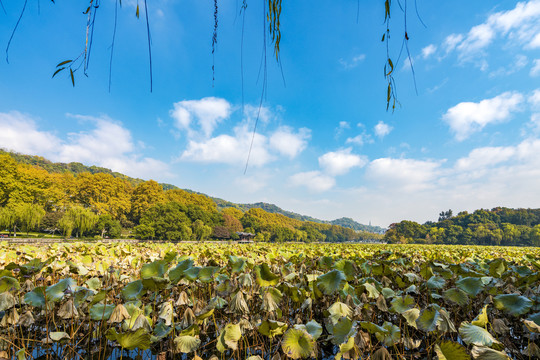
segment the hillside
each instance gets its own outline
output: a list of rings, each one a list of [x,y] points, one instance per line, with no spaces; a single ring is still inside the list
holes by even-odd
[[[252,209],[262,209],[269,213],[283,215],[292,219],[303,221],[308,221],[323,224],[337,225],[355,230],[376,233],[384,233],[385,229],[378,226],[364,225],[346,217],[330,221],[322,220],[282,209],[276,205],[268,203],[260,202],[249,204],[238,204],[191,190],[187,189],[182,189],[188,192],[207,196],[215,202],[220,210],[227,207],[233,207],[246,212]],[[42,157],[34,155],[28,155],[10,152],[0,149],[0,154],[8,154],[19,163],[37,166],[51,173],[70,173],[75,175],[87,172],[93,174],[102,173],[112,175],[113,177],[128,181],[131,185],[136,186],[146,181],[138,178],[133,178],[106,168],[95,166],[88,166],[78,162],[62,163],[56,163]],[[170,184],[160,183],[163,190],[179,189],[179,187]]]

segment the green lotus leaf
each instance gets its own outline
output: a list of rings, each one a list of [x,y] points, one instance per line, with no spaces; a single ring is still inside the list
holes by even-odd
[[[387,287],[381,289],[381,293],[385,299],[392,298],[396,296],[395,291]]]
[[[401,314],[406,311],[412,308],[414,308],[416,304],[414,298],[409,295],[404,296],[406,297],[400,296],[402,297],[395,297],[391,302],[391,310],[392,310],[397,313]]]
[[[198,277],[199,272],[201,268],[194,266],[196,267],[192,267],[184,271],[184,278],[190,281],[196,281]]]
[[[163,258],[164,261],[169,264],[175,260],[178,255],[178,253],[174,251],[168,251]]]
[[[327,256],[323,256],[319,258],[318,262],[320,267],[324,269],[331,269],[334,263],[334,259],[331,257]]]
[[[201,340],[197,337],[185,335],[183,336],[177,336],[174,340],[176,350],[183,353],[189,353],[195,351],[200,346],[201,342]]]
[[[306,357],[314,356],[315,342],[311,335],[309,335],[306,331],[298,329],[289,329],[285,334],[282,340],[282,349],[286,356],[293,359],[308,358]]]
[[[471,352],[475,360],[512,360],[504,351],[498,351],[494,349],[488,347],[482,346],[473,346]]]
[[[193,260],[191,259],[187,259],[178,263],[176,267],[170,270],[168,274],[170,281],[175,284],[182,279],[185,275],[185,271],[189,269],[193,266]]]
[[[169,326],[166,326],[163,322],[159,322],[155,327],[153,332],[152,341],[153,343],[158,341],[166,337],[171,333],[173,328]]]
[[[355,271],[354,264],[353,262],[349,260],[341,259],[333,265],[333,268],[340,271],[344,273],[347,281],[351,281],[354,279],[355,275]]]
[[[414,285],[411,285],[404,290],[404,293],[409,294],[418,294],[418,290],[416,285],[412,284]]]
[[[298,324],[293,327],[296,329],[298,329],[306,331],[307,333],[311,335],[314,340],[316,340],[321,336],[323,329],[321,325],[314,320],[310,321],[304,325],[305,324]]]
[[[443,297],[445,301],[449,302],[454,303],[460,306],[464,306],[468,304],[469,302],[469,298],[467,295],[467,293],[460,289],[456,288],[452,288],[447,290],[443,293]]]
[[[404,275],[410,283],[416,283],[421,281],[422,280],[417,274],[409,272],[409,273],[404,274]]]
[[[525,314],[532,308],[533,302],[527,297],[515,294],[504,294],[496,296],[493,300],[494,304],[499,310],[503,310],[511,315],[515,316]]]
[[[228,348],[235,350],[237,349],[238,342],[242,336],[241,331],[239,324],[227,324],[220,334],[217,341],[217,346],[216,344],[218,350],[223,353]]]
[[[356,329],[355,322],[351,321],[348,317],[343,317],[338,320],[336,324],[330,326],[326,328],[332,336],[331,340],[334,345],[338,345],[343,343],[348,337],[353,336]]]
[[[435,344],[435,351],[437,355],[439,360],[469,360],[471,359],[465,347],[459,344],[452,341],[444,341],[440,344]]]
[[[209,266],[201,268],[198,274],[198,279],[202,282],[208,283],[213,281],[214,280],[214,276],[220,269],[220,267],[214,266]]]
[[[263,310],[271,312],[275,311],[279,308],[279,304],[283,296],[281,292],[277,288],[271,287],[267,287],[263,292],[263,300],[261,308]]]
[[[49,338],[53,341],[57,342],[63,340],[69,340],[70,338],[70,336],[65,332],[50,332],[49,334]]]
[[[279,276],[271,272],[269,266],[265,263],[255,266],[254,270],[256,277],[256,281],[261,287],[274,286],[278,284],[279,280]]]
[[[426,283],[427,287],[430,289],[441,289],[445,287],[446,282],[444,278],[437,276],[432,276]]]
[[[368,292],[368,297],[372,299],[375,299],[379,297],[380,293],[375,286],[370,283],[367,283],[367,282],[361,285],[365,288],[364,289]]]
[[[142,284],[144,288],[153,291],[157,291],[161,290],[165,288],[169,285],[169,280],[165,278],[161,277],[148,277],[150,278],[146,278],[142,279]]]
[[[16,305],[16,300],[12,294],[8,292],[5,292],[0,294],[0,311],[4,311],[9,309]]]
[[[88,288],[92,290],[97,291],[102,287],[101,282],[99,278],[93,277],[95,278],[88,279],[85,283],[88,287]]]
[[[489,321],[488,320],[487,311],[488,305],[485,305],[480,313],[471,323],[473,325],[479,326],[485,328],[487,324]]]
[[[419,316],[416,320],[417,328],[423,331],[427,332],[431,332],[435,330],[440,320],[440,315],[438,309],[437,309],[431,305],[421,311]]]
[[[184,335],[195,336],[200,334],[200,328],[198,324],[192,324],[192,325],[185,329],[180,332],[179,335]]]
[[[288,326],[287,324],[282,322],[271,320],[265,320],[259,325],[258,330],[261,334],[269,337],[272,338],[276,336],[281,335],[284,333]]]
[[[221,309],[228,305],[228,302],[224,299],[218,296],[217,296],[213,298],[212,298],[209,303],[209,307],[215,308],[217,309]]]
[[[515,267],[514,270],[518,275],[520,278],[528,277],[533,274],[532,270],[527,266],[518,266],[520,267]]]
[[[100,302],[106,298],[108,291],[108,289],[104,290],[100,290],[97,294],[96,293],[93,297],[89,305],[90,306],[91,306],[99,302]]]
[[[140,328],[133,332],[117,333],[115,328],[110,328],[106,333],[106,337],[110,340],[118,342],[123,349],[132,350],[138,348],[142,350],[145,350],[149,348],[151,344],[151,337],[149,333],[144,329]]]
[[[29,305],[35,307],[44,307],[46,303],[45,298],[45,288],[43,287],[37,287],[31,291],[25,294],[24,298],[24,302]]]
[[[70,278],[66,278],[61,280],[56,284],[47,287],[45,291],[47,299],[47,301],[56,302],[61,300],[64,296],[66,291],[74,291],[76,287],[76,281]]]
[[[229,264],[231,267],[231,273],[239,273],[243,272],[247,264],[246,260],[245,259],[234,256],[229,255]]]
[[[0,277],[0,293],[14,289],[18,290],[19,288],[20,290],[20,285],[18,280],[10,276],[4,276]]]
[[[495,277],[500,278],[504,272],[505,272],[507,267],[506,265],[506,261],[501,258],[500,258],[492,260],[489,264],[489,272],[491,276]]]
[[[416,320],[417,320],[420,315],[420,310],[417,308],[413,308],[402,313],[402,315],[406,320],[409,326],[411,326],[415,328],[417,328]]]
[[[467,322],[462,322],[459,328],[459,333],[465,343],[482,346],[491,346],[495,343],[499,343],[488,331],[481,327],[471,324]]]
[[[390,347],[400,342],[401,338],[401,332],[399,327],[389,322],[385,322],[382,327],[387,332],[376,332],[375,334],[376,338],[386,346]]]
[[[99,304],[95,304],[89,309],[89,313],[91,320],[98,321],[104,320],[103,321],[110,319],[108,318],[110,318],[115,307],[115,305],[111,304],[106,304],[108,305],[97,303]]]
[[[144,279],[154,277],[158,277],[162,278],[164,275],[167,269],[168,264],[166,261],[162,260],[157,260],[153,262],[148,264],[144,264],[141,269],[140,273],[141,279]]]
[[[140,299],[144,294],[145,290],[143,285],[142,280],[137,280],[129,283],[123,288],[121,292],[122,296],[125,301],[132,301]]]
[[[352,311],[350,307],[344,303],[338,301],[331,305],[328,309],[328,311],[330,315],[330,319],[333,324],[337,323],[338,320],[342,317],[346,317],[351,318],[352,316]]]
[[[386,329],[378,325],[371,322],[365,321],[361,321],[360,324],[363,329],[367,331],[371,334],[382,333],[386,333],[387,331]]]
[[[484,285],[481,279],[476,277],[466,277],[456,282],[456,286],[460,289],[462,290],[470,296],[473,297],[477,296],[483,289]]]

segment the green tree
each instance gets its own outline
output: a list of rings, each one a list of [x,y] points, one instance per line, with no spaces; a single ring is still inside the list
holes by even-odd
[[[15,226],[17,219],[17,217],[15,211],[11,208],[7,207],[3,207],[1,208],[0,209],[0,228],[9,230],[8,231],[8,236],[12,237],[11,236],[11,231],[14,230],[15,232]]]
[[[16,210],[17,218],[28,235],[30,231],[36,228],[40,223],[45,214],[45,211],[42,206],[35,204],[28,204],[24,203],[16,206]]]
[[[115,220],[110,214],[103,214],[105,215],[100,215],[94,227],[95,233],[103,238],[106,236],[110,238],[119,238],[122,232],[122,228],[119,220]]]
[[[81,206],[75,206],[68,209],[61,220],[59,224],[62,229],[63,229],[66,236],[70,236],[72,231],[76,229],[76,237],[78,238],[81,236],[87,231],[93,228],[97,221],[99,217],[89,209]]]

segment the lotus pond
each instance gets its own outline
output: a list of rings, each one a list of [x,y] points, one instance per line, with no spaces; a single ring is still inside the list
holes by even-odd
[[[0,359],[220,359],[393,359],[527,359],[540,357],[540,248],[330,244],[239,244],[72,243],[37,246],[10,245],[5,242],[0,244]]]

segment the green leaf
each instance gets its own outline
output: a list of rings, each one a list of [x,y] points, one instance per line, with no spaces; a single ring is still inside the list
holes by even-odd
[[[454,303],[460,306],[464,306],[468,304],[469,303],[469,299],[467,295],[463,290],[456,288],[452,288],[447,290],[443,293],[443,298],[448,302]]]
[[[427,287],[430,289],[441,289],[445,287],[446,282],[442,277],[436,276],[432,276],[426,283]]]
[[[215,273],[217,273],[220,269],[220,267],[214,266],[208,266],[200,269],[198,275],[199,280],[202,282],[208,283],[213,281]]]
[[[533,304],[531,300],[526,297],[515,294],[504,294],[496,296],[493,300],[494,304],[499,310],[503,310],[511,315],[515,316],[524,314],[528,312],[531,308]]]
[[[323,329],[321,325],[314,320],[310,321],[304,325],[302,324],[298,324],[293,327],[296,329],[298,329],[306,331],[307,333],[311,335],[314,340],[316,340],[321,336]]]
[[[67,64],[72,62],[72,60],[67,60],[63,61],[56,65],[56,67],[60,67]]]
[[[417,320],[420,314],[420,310],[417,308],[413,308],[402,313],[402,315],[406,320],[409,326],[411,326],[415,328],[417,328],[416,320]]]
[[[362,285],[368,293],[368,297],[372,299],[375,299],[379,297],[380,293],[375,286],[370,283],[367,283],[367,282],[363,284]]]
[[[387,321],[381,326],[387,331],[383,333],[379,332],[375,333],[376,338],[386,346],[391,347],[400,342],[401,338],[401,332],[399,327]]]
[[[55,302],[60,301],[64,296],[67,291],[75,292],[76,285],[76,281],[70,278],[66,278],[61,280],[56,284],[47,287],[45,291],[46,295],[48,301]]]
[[[142,350],[145,350],[149,348],[151,344],[151,336],[144,329],[140,328],[133,332],[117,333],[115,329],[113,327],[107,331],[106,335],[109,340],[114,340],[118,342],[123,349],[132,350],[138,348]]]
[[[328,311],[330,315],[329,317],[332,323],[336,324],[338,320],[342,317],[352,318],[352,311],[350,307],[344,303],[337,301],[328,308]]]
[[[468,344],[472,344],[482,346],[491,346],[495,343],[500,343],[486,330],[478,326],[471,324],[467,322],[462,322],[459,328],[459,333],[463,340]]]
[[[317,280],[317,285],[325,294],[330,295],[338,291],[342,286],[346,279],[345,275],[342,271],[334,269],[325,274],[318,277]]]
[[[143,284],[141,280],[137,280],[127,284],[122,290],[121,293],[125,301],[132,301],[140,299],[143,295],[144,295],[145,291]]]
[[[45,288],[43,287],[37,287],[31,291],[25,294],[24,298],[24,302],[29,305],[35,307],[41,307],[45,306]]]
[[[468,354],[466,348],[459,344],[452,341],[445,341],[440,344],[435,344],[435,351],[437,355],[439,360],[470,360],[470,356]]]
[[[144,288],[153,291],[157,291],[161,290],[165,288],[169,285],[169,280],[165,278],[161,277],[149,277],[151,278],[146,278],[142,279],[142,284]]]
[[[467,293],[470,296],[474,297],[478,295],[483,289],[484,286],[482,281],[480,278],[472,277],[466,277],[456,282],[456,286],[460,289]]]
[[[258,284],[262,287],[273,286],[277,285],[279,281],[279,276],[271,272],[269,266],[265,263],[255,266],[254,271],[256,276],[256,280]]]
[[[502,275],[506,270],[506,261],[501,258],[497,258],[499,259],[495,259],[489,263],[489,271],[491,276],[500,278]]]
[[[415,303],[414,298],[409,295],[404,296],[406,297],[400,296],[402,297],[395,297],[391,302],[391,310],[392,310],[397,313],[401,314],[406,311],[415,307]]]
[[[306,358],[314,355],[315,343],[311,335],[309,335],[306,331],[298,329],[289,329],[285,334],[282,341],[282,349],[285,354],[290,358],[295,359]]]
[[[269,337],[272,338],[276,336],[280,335],[284,333],[288,326],[287,324],[282,322],[271,320],[265,320],[259,325],[258,330],[261,334]]]
[[[431,305],[421,311],[419,316],[416,320],[417,328],[426,332],[431,332],[435,330],[440,320],[440,315],[438,309],[437,309]]]
[[[231,273],[239,273],[243,272],[247,264],[247,262],[242,258],[237,258],[239,257],[229,255],[229,264],[231,267]]]
[[[176,350],[181,352],[184,353],[190,353],[194,351],[200,346],[201,342],[200,338],[193,336],[185,335],[183,336],[179,336],[174,339],[175,346]]]
[[[136,10],[136,16],[139,20],[139,6],[137,3]]]
[[[186,270],[190,269],[193,265],[193,260],[191,259],[187,259],[178,263],[176,267],[170,270],[168,274],[169,276],[170,281],[175,284],[182,279],[185,275]]]
[[[70,75],[73,87],[75,86],[74,75],[73,71],[70,67]]]
[[[217,342],[217,349],[223,353],[228,348],[235,350],[237,349],[238,342],[242,336],[241,331],[239,324],[227,324],[219,336]]]
[[[141,279],[144,279],[154,277],[163,277],[167,269],[167,262],[164,260],[157,260],[153,262],[142,266],[140,274],[141,275]]]
[[[66,68],[67,67],[62,67],[58,69],[53,73],[53,74],[51,78],[53,78],[60,72]]]
[[[110,318],[115,307],[113,304],[107,304],[107,305],[97,303],[99,304],[95,304],[89,309],[89,313],[91,320],[96,321],[107,320]]]
[[[20,285],[18,280],[12,277],[8,276],[4,276],[0,277],[0,293],[14,289],[16,290],[20,289]]]
[[[353,336],[356,329],[355,323],[348,318],[342,316],[335,325],[326,328],[332,336],[331,340],[334,345],[339,345],[346,341],[348,337]]]

